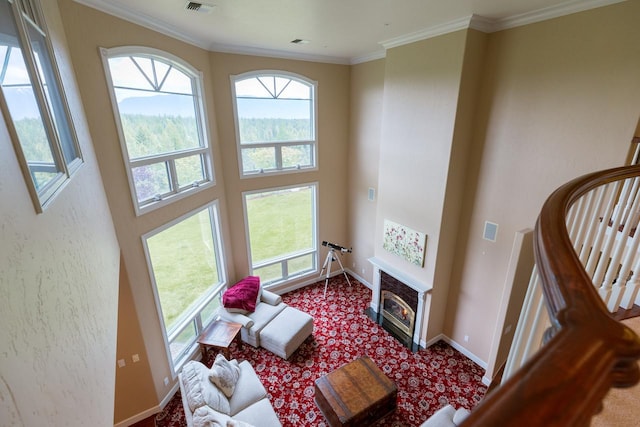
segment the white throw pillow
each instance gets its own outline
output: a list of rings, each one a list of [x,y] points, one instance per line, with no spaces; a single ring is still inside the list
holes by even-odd
[[[216,387],[211,384],[207,379],[209,369],[201,363],[196,361],[189,361],[184,366],[182,370],[182,381],[188,405],[192,412],[205,405],[225,414],[230,414],[230,409],[229,402],[226,396]]]
[[[240,369],[237,360],[227,361],[223,354],[218,354],[210,370],[209,377],[210,381],[218,387],[227,397],[231,397],[235,389],[235,387],[239,379]]]
[[[207,405],[197,408],[193,414],[193,427],[224,427],[225,423],[220,420],[220,415]]]

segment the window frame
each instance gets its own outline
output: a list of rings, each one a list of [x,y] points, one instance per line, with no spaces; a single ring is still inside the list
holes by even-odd
[[[220,227],[220,218],[219,201],[216,199],[150,231],[141,236],[142,243],[153,292],[154,300],[160,324],[167,357],[174,380],[184,364],[194,356],[200,349],[196,339],[216,317],[215,315],[208,323],[204,323],[202,317],[202,311],[217,297],[221,306],[221,297],[228,284],[222,233]],[[204,211],[209,210],[213,239],[217,261],[218,283],[212,285],[209,291],[198,298],[197,303],[190,312],[182,313],[173,329],[169,331],[165,323],[158,289],[147,240],[188,219]],[[174,360],[171,351],[171,343],[192,324],[195,328],[194,340],[185,347]]]
[[[318,82],[299,74],[286,71],[269,69],[252,71],[230,76],[232,100],[239,173],[241,179],[261,177],[269,175],[276,175],[318,170]],[[311,93],[311,110],[312,116],[311,120],[312,134],[311,140],[246,143],[241,143],[236,90],[235,85],[238,81],[265,76],[270,77],[281,77],[294,80],[309,86]],[[243,163],[242,148],[266,148],[274,146],[276,167],[273,169],[245,172]],[[299,146],[302,145],[310,145],[310,151],[311,165],[304,167],[282,167],[282,148],[289,146]]]
[[[272,265],[281,264],[282,278],[270,281],[266,280],[261,283],[266,289],[308,276],[317,274],[319,270],[319,250],[318,245],[319,225],[319,205],[318,201],[319,187],[318,181],[268,188],[264,188],[242,192],[243,211],[246,243],[249,274],[254,275],[254,270]],[[306,187],[313,187],[312,207],[311,211],[314,216],[313,220],[311,242],[313,243],[311,248],[296,252],[286,256],[280,256],[254,265],[251,248],[251,240],[249,224],[249,217],[247,209],[247,196],[255,194],[273,192]],[[309,254],[312,254],[312,269],[289,275],[288,262]]]
[[[120,46],[111,48],[99,48],[101,56],[115,121],[128,179],[130,191],[136,215],[139,216],[182,199],[205,189],[216,185],[207,110],[204,98],[204,74],[182,59],[170,53],[158,49],[142,46]],[[191,78],[193,92],[195,117],[200,147],[155,154],[131,159],[126,141],[120,112],[117,101],[110,67],[108,62],[110,58],[127,56],[146,57],[168,63]],[[169,191],[164,192],[159,199],[152,197],[142,201],[138,201],[136,186],[133,170],[139,167],[163,163],[167,167]],[[204,179],[196,185],[182,184],[178,182],[175,161],[192,155],[201,155]]]
[[[17,46],[12,46],[7,42],[7,61],[10,54],[9,47],[19,47],[40,116],[39,119],[43,126],[49,147],[56,175],[50,179],[38,190],[6,98],[0,83],[0,108],[22,173],[36,213],[42,214],[84,163],[75,127],[49,33],[39,0],[0,0],[9,3],[17,32]],[[38,70],[34,45],[39,44],[29,33],[29,28],[41,35],[43,40],[41,53],[49,63],[41,68],[42,72],[47,74],[46,86]],[[61,132],[68,134],[67,147],[74,152],[75,158],[66,159],[63,146]],[[48,85],[52,90],[44,89]],[[61,124],[65,129],[58,129]],[[60,115],[56,121],[56,114]]]

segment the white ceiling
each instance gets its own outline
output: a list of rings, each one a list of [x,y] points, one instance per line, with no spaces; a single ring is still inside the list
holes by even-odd
[[[145,26],[209,50],[311,60],[335,63],[356,63],[383,57],[386,48],[469,27],[489,32],[526,24],[618,2],[623,0],[302,0],[199,0],[200,4],[214,6],[209,13],[186,10],[187,0],[74,0],[80,3]],[[293,39],[308,40],[307,44],[292,44]]]

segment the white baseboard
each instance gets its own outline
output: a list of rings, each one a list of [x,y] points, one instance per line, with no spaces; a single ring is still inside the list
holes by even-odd
[[[427,342],[423,340],[421,340],[420,344],[422,348],[426,348],[436,343],[441,340],[448,342],[449,342],[449,339],[444,334],[440,334],[438,335]]]
[[[373,288],[372,284],[370,283],[365,279],[353,271],[349,269],[345,269],[346,272],[350,275],[355,278],[361,283],[367,287],[368,289],[372,290]]]
[[[279,295],[285,294],[307,286],[315,283],[321,280],[323,278],[318,277],[314,275],[314,276],[300,282],[292,284],[288,284],[280,286],[266,287],[266,289]]]
[[[302,281],[291,284],[288,284],[280,286],[276,285],[272,287],[267,287],[268,290],[277,294],[281,295],[307,286],[318,282],[324,280],[325,276],[318,276],[314,275],[309,277]],[[367,287],[367,288],[372,289],[372,285],[363,278],[352,271],[348,269],[345,269],[345,272],[355,278],[361,283]],[[340,271],[334,271],[328,276],[332,278],[343,273]]]
[[[163,399],[160,403],[160,406],[163,410],[165,407],[174,396],[178,390],[179,388],[179,384],[177,381],[168,393]]]
[[[144,411],[134,416],[120,422],[114,425],[114,427],[127,427],[145,419],[158,413],[162,410],[160,406],[157,405]]]
[[[471,360],[477,364],[486,371],[488,365],[485,361],[478,357],[463,346],[447,336],[443,334],[439,334],[427,342],[421,341],[421,346],[425,348],[434,344],[440,340],[442,340]],[[491,382],[491,380],[484,376],[482,378],[482,384],[489,385]]]
[[[441,338],[455,349],[473,361],[477,364],[482,368],[486,370],[487,366],[488,366],[487,362],[483,360],[455,341],[445,335],[442,335]]]
[[[492,381],[493,380],[485,376],[483,376],[482,379],[482,383],[488,386],[491,384]]]
[[[140,413],[133,416],[114,425],[114,427],[128,427],[134,424],[147,418],[157,414],[162,411],[169,402],[175,395],[179,387],[179,383],[177,381],[176,383],[162,400],[159,405],[156,405]]]

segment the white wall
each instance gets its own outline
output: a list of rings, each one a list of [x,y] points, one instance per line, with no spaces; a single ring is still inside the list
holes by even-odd
[[[487,360],[513,241],[516,231],[533,226],[544,201],[558,186],[582,174],[623,164],[640,114],[640,27],[637,19],[640,15],[640,1],[629,1],[489,35],[485,69],[472,147],[464,215],[460,227],[468,237],[457,246],[444,332],[483,360]],[[481,239],[486,220],[500,224],[496,243]]]
[[[0,423],[4,426],[106,426],[113,425],[114,388],[119,256],[119,250],[104,193],[82,107],[79,101],[56,2],[42,2],[71,105],[72,113],[86,163],[43,214],[36,214],[23,179],[4,121],[0,125],[0,324]]]
[[[373,281],[373,267],[368,260],[374,254],[375,238],[376,212],[379,190],[378,176],[379,172],[379,156],[382,121],[385,64],[385,60],[378,60],[352,66],[351,71],[350,114],[350,139],[348,157],[348,177],[349,207],[348,211],[349,237],[345,245],[353,246],[353,252],[343,267],[351,270],[369,283]],[[369,188],[374,189],[374,200],[369,200]]]
[[[453,33],[395,48],[387,52],[385,68],[382,126],[379,154],[379,196],[376,215],[375,236],[375,256],[398,270],[422,283],[425,287],[440,286],[434,282],[443,221],[445,196],[448,182],[458,99],[466,39],[466,30]],[[384,219],[403,225],[427,235],[427,246],[424,266],[417,266],[382,248]],[[432,293],[426,304],[425,322],[429,319],[431,306],[443,307],[447,296],[446,292],[437,295]],[[425,338],[426,326],[421,338],[427,340],[437,335],[438,331]]]

